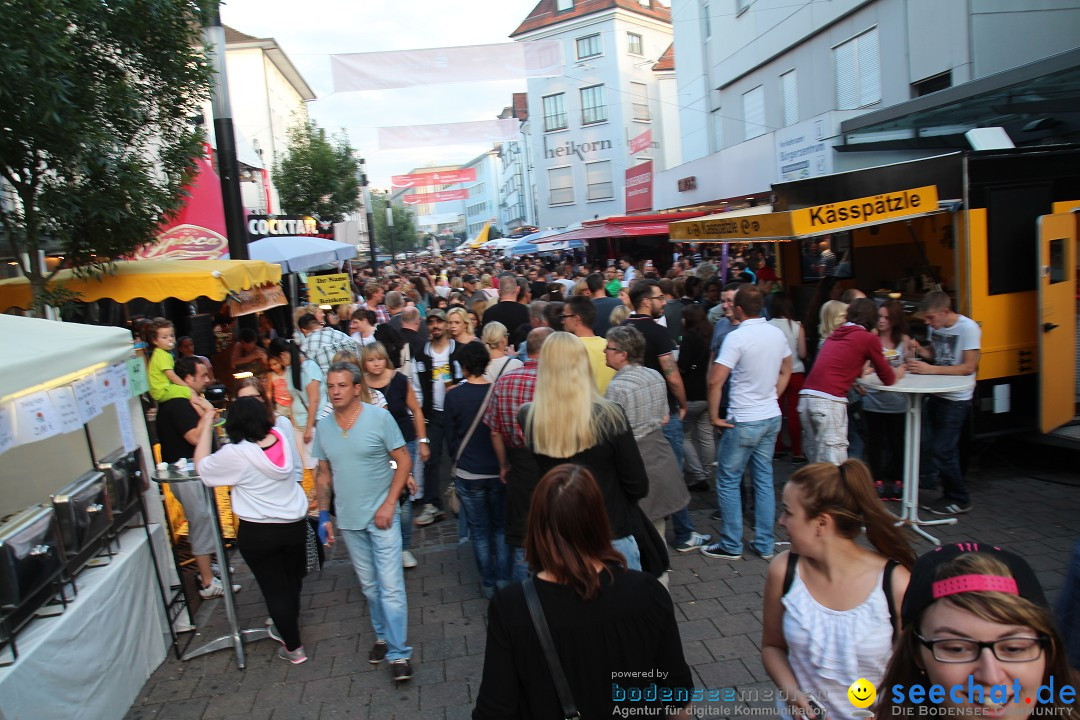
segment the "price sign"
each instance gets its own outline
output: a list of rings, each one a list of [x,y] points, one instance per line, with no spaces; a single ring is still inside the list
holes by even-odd
[[[61,430],[61,425],[57,414],[47,393],[40,392],[20,398],[15,401],[15,433],[16,441],[20,444],[26,444],[49,438],[58,434]]]
[[[57,414],[59,420],[61,433],[68,433],[80,429],[83,425],[73,389],[69,387],[61,387],[49,391],[49,397]]]
[[[73,387],[77,407],[82,423],[88,423],[102,412],[102,403],[97,375],[82,378],[74,382]]]
[[[0,453],[4,452],[14,445],[15,441],[12,406],[8,405],[4,405],[0,407]]]

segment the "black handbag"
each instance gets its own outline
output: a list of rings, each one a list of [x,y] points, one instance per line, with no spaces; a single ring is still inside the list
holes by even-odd
[[[564,720],[577,720],[582,717],[576,708],[570,689],[555,648],[535,587],[533,578],[529,576],[523,583],[523,589],[528,608],[553,681],[557,692]]]
[[[631,534],[637,543],[639,551],[642,571],[659,579],[670,567],[670,557],[664,540],[639,505],[636,504],[631,513]]]

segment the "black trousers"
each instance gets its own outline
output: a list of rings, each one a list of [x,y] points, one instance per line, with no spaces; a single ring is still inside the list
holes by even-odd
[[[293,650],[302,645],[299,628],[300,596],[303,578],[306,573],[306,518],[288,523],[257,523],[240,519],[238,533],[238,546],[242,556],[254,575],[262,593],[269,613],[288,650]]]
[[[864,412],[867,427],[866,450],[868,461],[874,480],[890,483],[900,482],[903,477],[904,471],[905,425],[906,413],[888,413]]]

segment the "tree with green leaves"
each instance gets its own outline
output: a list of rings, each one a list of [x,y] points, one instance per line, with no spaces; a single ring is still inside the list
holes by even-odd
[[[163,221],[178,212],[184,201],[183,187],[192,179],[204,134],[191,119],[209,96],[212,70],[200,30],[216,2],[212,0],[148,0],[112,2],[97,0],[19,0],[0,3],[0,27],[9,28],[0,46],[0,221],[4,245],[30,282],[36,309],[74,297],[62,288],[49,283],[54,275],[39,262],[39,250],[61,253],[78,274],[103,274],[116,259],[153,240]]]
[[[343,221],[346,215],[355,212],[360,208],[359,161],[345,134],[330,136],[312,120],[304,120],[293,125],[288,131],[289,144],[285,154],[275,165],[273,183],[278,190],[281,204],[286,213],[312,215],[322,220]]]
[[[386,196],[372,193],[372,210],[375,228],[375,239],[380,248],[387,252],[403,253],[427,246],[418,234],[413,215],[403,207],[396,205],[392,205],[393,228],[389,237],[387,232],[386,201]]]

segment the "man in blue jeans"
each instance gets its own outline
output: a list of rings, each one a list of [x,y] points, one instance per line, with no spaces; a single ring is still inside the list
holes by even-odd
[[[781,422],[781,414],[778,399],[786,387],[791,374],[791,351],[784,334],[761,317],[764,301],[762,293],[755,285],[742,285],[735,296],[733,313],[740,323],[725,339],[708,377],[708,400],[710,417],[714,426],[725,428],[717,452],[717,492],[721,518],[721,527],[718,542],[700,549],[704,556],[735,561],[742,558],[743,533],[740,488],[744,471],[750,465],[755,496],[755,527],[753,547],[763,559],[770,560],[774,554],[775,492],[773,482],[772,457]],[[719,417],[719,409],[723,385],[731,377],[728,418]]]
[[[319,461],[316,478],[316,497],[319,508],[319,537],[326,545],[335,542],[329,511],[332,493],[336,491],[335,504],[338,528],[343,537],[367,601],[376,640],[369,654],[369,662],[376,664],[389,659],[394,681],[403,681],[412,678],[411,649],[406,643],[408,612],[402,561],[402,546],[398,502],[409,475],[412,463],[398,424],[387,410],[360,402],[363,380],[359,367],[350,363],[333,363],[327,372],[326,392],[334,411],[318,422],[312,453]],[[389,467],[392,459],[397,469]]]
[[[920,485],[933,486],[936,476],[940,476],[944,495],[939,499],[921,506],[934,515],[954,515],[970,511],[972,504],[966,486],[959,458],[959,442],[962,429],[971,408],[974,386],[974,382],[965,390],[929,396],[925,410],[922,435],[927,449],[921,455]],[[974,321],[953,311],[950,297],[942,291],[932,291],[925,296],[920,309],[928,328],[928,348],[913,340],[909,346],[915,357],[907,359],[907,371],[916,374],[974,376],[977,371],[980,351],[981,329]]]

